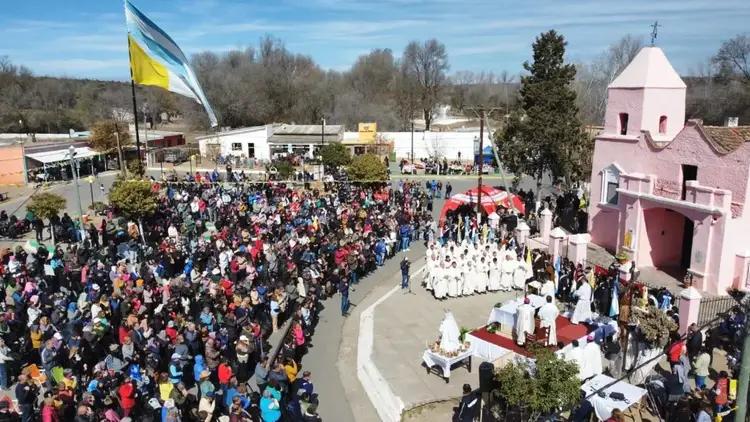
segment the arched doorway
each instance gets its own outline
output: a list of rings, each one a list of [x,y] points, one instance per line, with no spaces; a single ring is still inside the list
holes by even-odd
[[[689,268],[692,251],[693,235],[694,231],[693,220],[674,210],[660,207],[644,210],[643,228],[639,239],[637,265],[645,267],[656,267],[674,275],[679,275]]]

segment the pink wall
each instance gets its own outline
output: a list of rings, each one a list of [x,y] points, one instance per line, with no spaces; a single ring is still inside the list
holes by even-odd
[[[0,160],[3,164],[0,170],[0,185],[24,185],[25,181],[24,174],[25,170],[24,165],[24,149],[22,144],[15,144],[13,145],[0,146]]]
[[[640,235],[639,253],[636,262],[640,266],[678,267],[680,264],[684,231],[684,216],[680,213],[662,208],[652,208],[644,211],[644,223],[645,235]]]

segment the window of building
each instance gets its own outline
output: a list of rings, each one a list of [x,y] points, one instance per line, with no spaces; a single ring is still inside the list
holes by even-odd
[[[619,116],[619,129],[620,135],[627,135],[628,123],[629,117],[628,113],[620,113]]]
[[[617,205],[618,201],[618,194],[617,190],[619,187],[619,178],[621,171],[617,165],[613,164],[602,170],[602,189],[600,202],[606,204]]]
[[[241,151],[243,150],[242,145],[242,143],[232,143],[231,146],[231,150],[234,151]]]
[[[254,143],[249,143],[248,146],[248,157],[253,158],[255,157],[255,147]]]
[[[666,134],[667,130],[667,116],[663,115],[661,115],[659,121],[659,133],[662,134]]]

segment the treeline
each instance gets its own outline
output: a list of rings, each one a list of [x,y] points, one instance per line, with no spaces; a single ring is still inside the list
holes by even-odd
[[[455,71],[451,75],[447,49],[440,41],[411,42],[399,55],[388,49],[376,49],[359,57],[347,72],[324,70],[309,56],[293,53],[279,40],[267,35],[255,46],[220,54],[205,52],[193,56],[193,65],[222,126],[239,127],[275,122],[292,122],[300,124],[318,124],[323,117],[331,124],[343,124],[352,130],[358,122],[375,121],[383,131],[408,129],[411,119],[420,118],[429,126],[437,105],[450,104],[455,112],[473,116],[468,107],[479,105],[495,107],[498,111],[493,117],[510,114],[518,104],[519,75],[505,71],[497,73]],[[29,69],[12,63],[9,58],[0,57],[0,132],[37,133],[87,129],[100,119],[132,116],[131,92],[129,83],[34,76]],[[722,124],[726,117],[737,116],[743,124],[750,123],[750,71],[741,57],[750,57],[750,42],[745,34],[725,42],[715,56],[693,76],[684,78],[688,86],[688,117],[701,117],[706,124]],[[573,84],[581,122],[601,126],[606,102],[606,87],[627,64],[643,45],[643,39],[626,36],[588,63],[578,63]],[[138,87],[139,120],[146,118],[158,126],[162,118],[180,115],[197,128],[206,128],[208,122],[201,108],[191,101],[158,89]]]

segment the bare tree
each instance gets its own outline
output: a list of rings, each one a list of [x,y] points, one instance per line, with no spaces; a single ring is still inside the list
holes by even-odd
[[[578,64],[575,88],[578,96],[578,104],[581,111],[581,116],[585,123],[598,125],[602,124],[607,100],[607,87],[632,60],[644,45],[643,38],[627,35],[613,44],[590,64]]]
[[[435,39],[430,39],[421,44],[416,41],[410,42],[405,49],[402,59],[402,63],[408,75],[414,78],[419,88],[419,102],[425,121],[426,129],[429,130],[432,118],[432,111],[438,102],[440,93],[446,82],[446,73],[449,68],[447,53],[444,45]]]
[[[731,39],[724,42],[717,53],[713,58],[713,62],[718,66],[720,74],[725,77],[732,77],[736,76],[750,83],[750,36],[747,34],[740,34]]]

